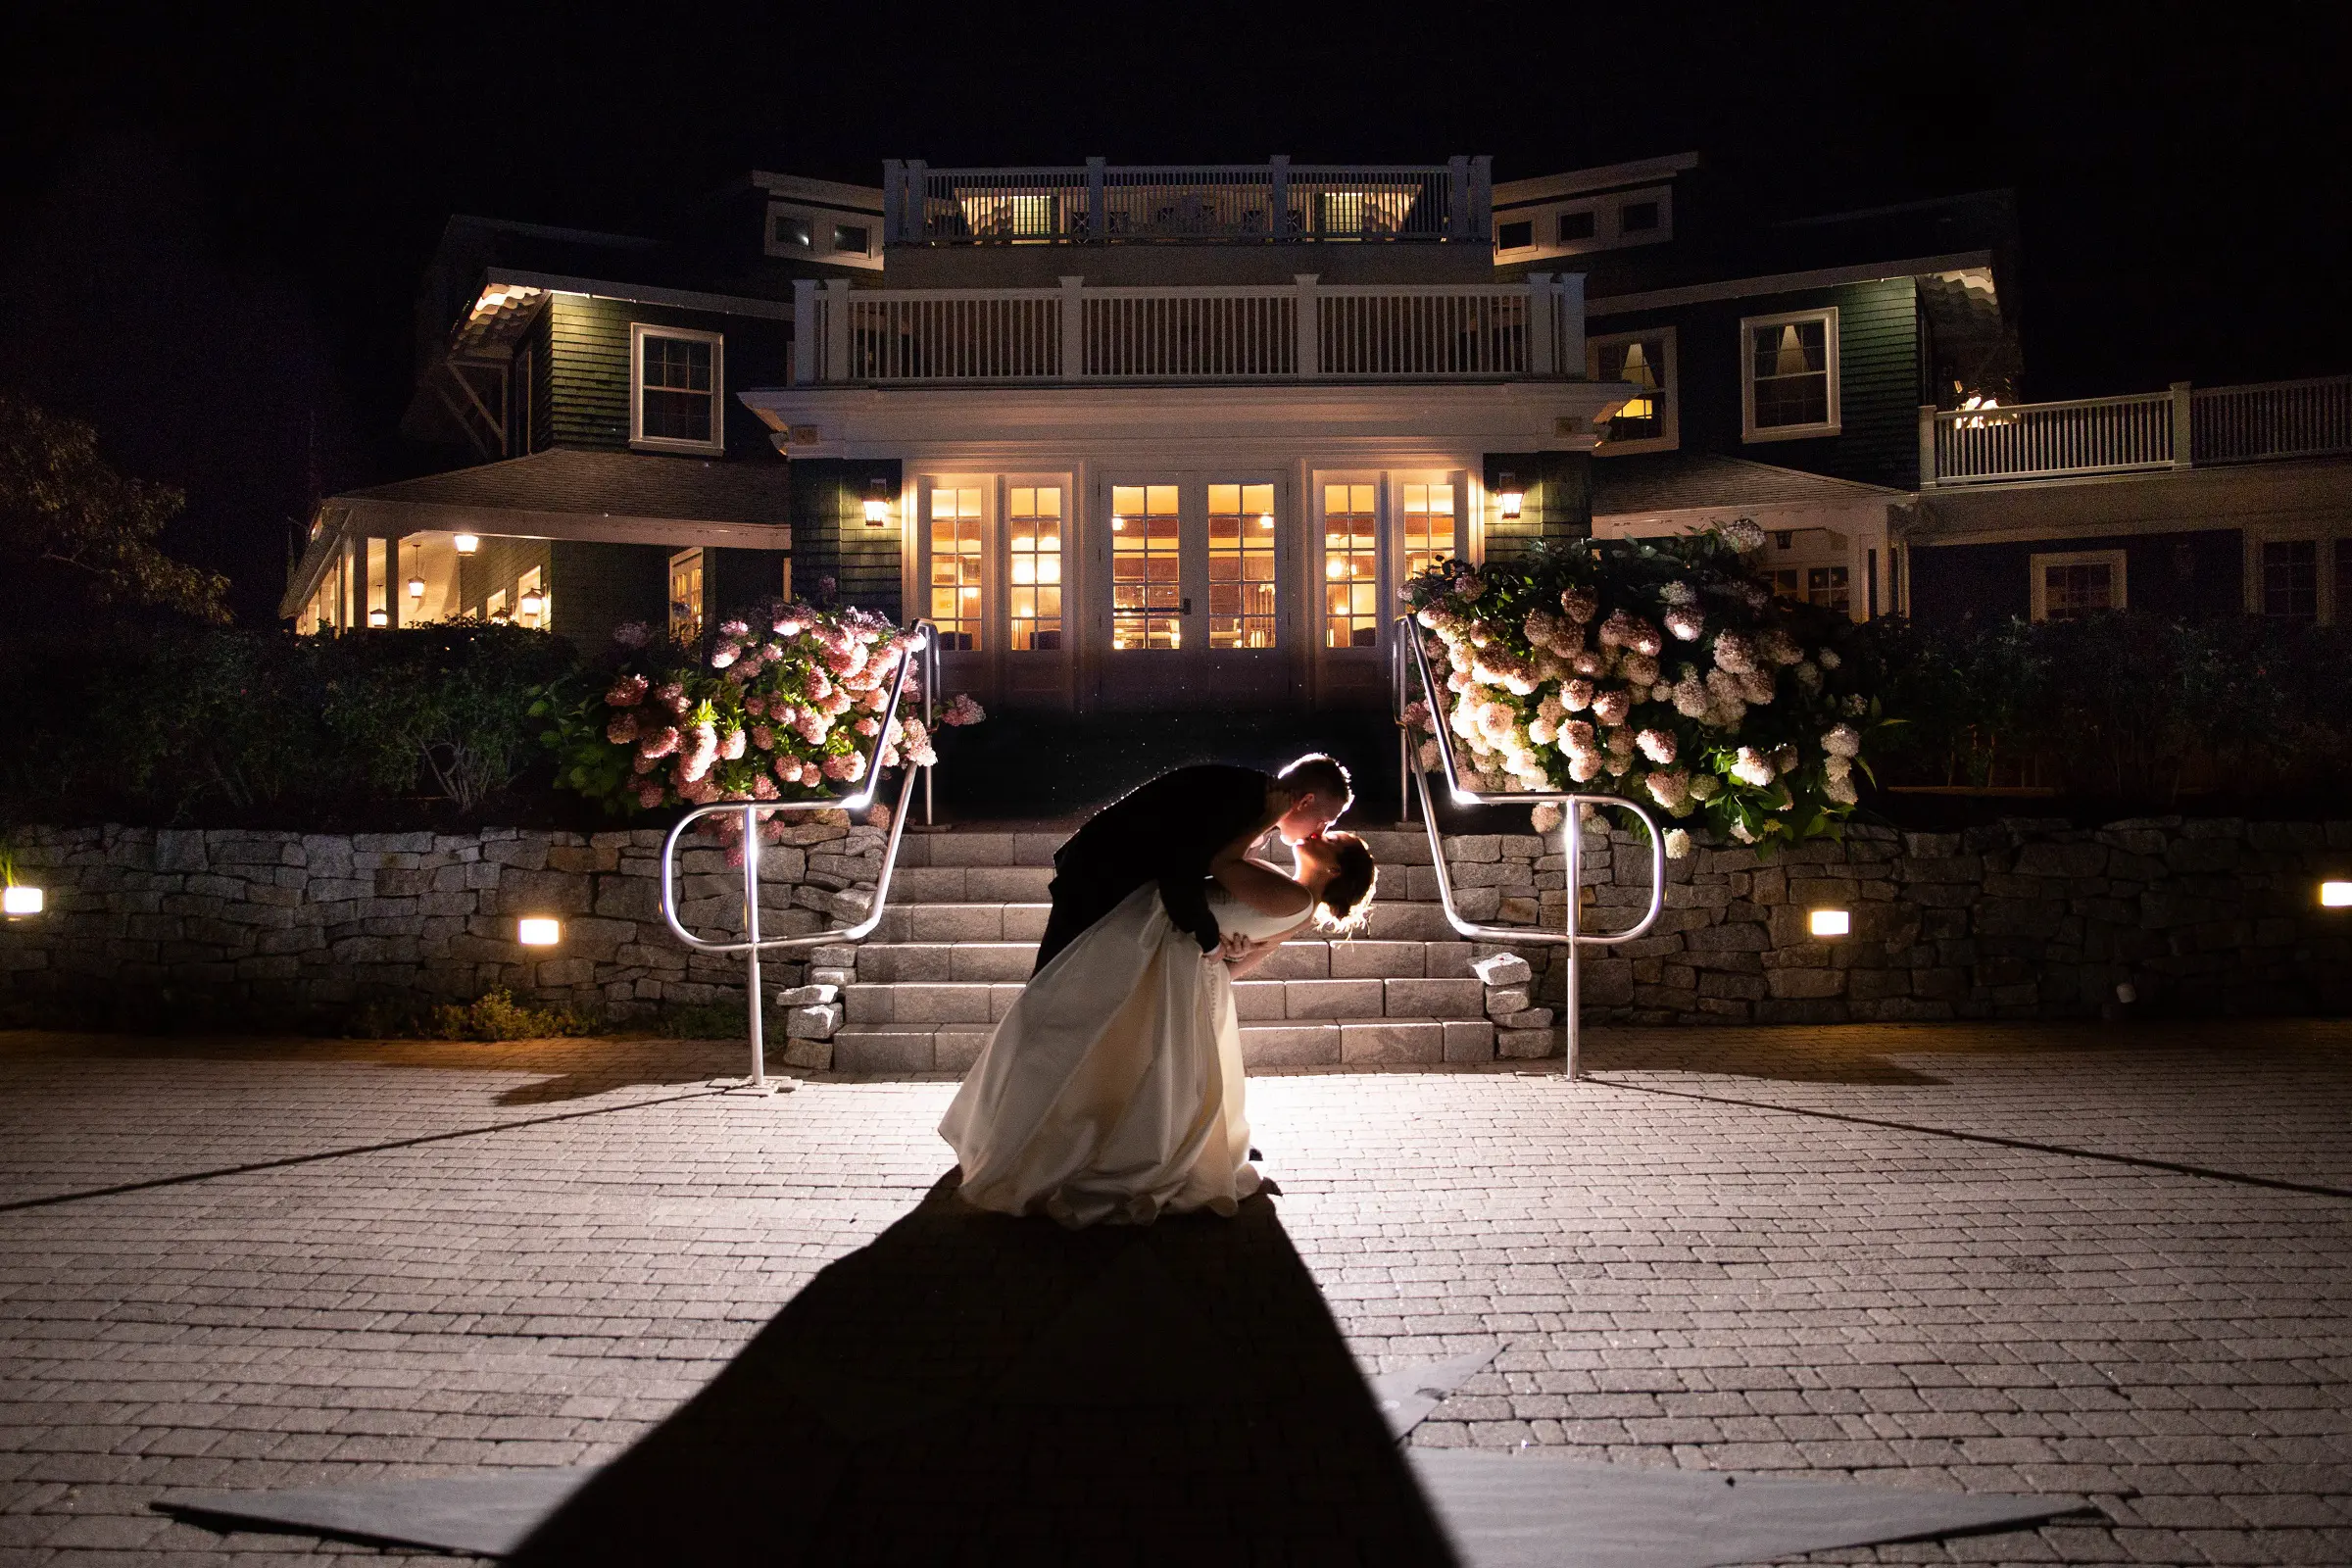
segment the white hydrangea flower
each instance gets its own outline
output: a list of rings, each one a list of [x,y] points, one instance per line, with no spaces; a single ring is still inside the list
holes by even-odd
[[[1576,783],[1587,783],[1597,777],[1603,766],[1602,758],[1598,753],[1587,751],[1572,755],[1569,761],[1570,778]]]
[[[1746,827],[1744,820],[1736,817],[1731,824],[1731,832],[1733,837],[1741,844],[1752,844],[1757,842],[1757,836]]]
[[[1757,649],[1764,659],[1774,664],[1788,665],[1799,662],[1804,657],[1801,649],[1784,629],[1773,627],[1763,632],[1757,640]]]
[[[1755,647],[1747,638],[1736,632],[1727,631],[1718,635],[1713,646],[1714,661],[1718,668],[1736,674],[1753,671],[1758,666]]]
[[[1746,517],[1738,517],[1715,524],[1716,530],[1740,551],[1750,552],[1761,548],[1765,541],[1765,532],[1759,524]]]
[[[1533,808],[1531,813],[1531,826],[1537,834],[1547,834],[1559,827],[1564,819],[1564,814],[1559,807],[1544,803]]]
[[[1740,747],[1730,772],[1740,781],[1756,788],[1768,787],[1777,775],[1774,761],[1749,747]]]
[[[1638,653],[1629,653],[1621,661],[1619,666],[1620,674],[1631,685],[1638,688],[1647,688],[1658,682],[1659,666],[1655,658]]]
[[[1840,667],[1842,661],[1834,649],[1823,648],[1816,657],[1817,662],[1824,669],[1833,670]]]
[[[1850,759],[1859,756],[1861,748],[1861,736],[1850,726],[1842,723],[1820,736],[1820,744],[1825,752],[1835,759]]]
[[[1673,732],[1654,728],[1645,728],[1639,733],[1637,741],[1643,755],[1656,764],[1669,765],[1676,761],[1680,744]]]
[[[1665,855],[1672,859],[1681,859],[1689,857],[1692,850],[1692,840],[1688,831],[1678,828],[1667,830],[1664,841]]]
[[[1703,632],[1705,621],[1703,613],[1694,607],[1679,606],[1668,611],[1663,617],[1666,629],[1679,641],[1695,641]]]
[[[1800,685],[1809,692],[1818,691],[1822,683],[1822,672],[1818,665],[1810,661],[1803,661],[1794,666],[1793,674]]]
[[[1711,800],[1721,793],[1722,787],[1720,780],[1711,774],[1702,773],[1692,776],[1690,787],[1693,799],[1703,802]]]
[[[1670,606],[1690,606],[1698,602],[1698,592],[1687,582],[1677,579],[1666,584],[1658,591],[1661,601]]]
[[[1776,694],[1775,683],[1771,675],[1762,670],[1753,670],[1740,674],[1737,678],[1742,699],[1749,704],[1760,706],[1771,704]]]
[[[1869,710],[1869,702],[1861,694],[1849,694],[1842,702],[1842,710],[1848,716],[1855,717],[1864,716]]]

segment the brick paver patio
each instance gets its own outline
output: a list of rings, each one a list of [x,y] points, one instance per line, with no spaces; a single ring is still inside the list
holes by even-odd
[[[1286,1228],[1363,1364],[1377,1370],[1506,1343],[1504,1353],[1417,1431],[1424,1445],[1548,1446],[1617,1463],[1808,1472],[1925,1487],[2086,1494],[2105,1513],[2034,1531],[1830,1555],[1882,1562],[2352,1563],[2352,1024],[2232,1023],[2101,1028],[1934,1026],[1623,1033],[1588,1043],[1593,1080],[1576,1087],[1500,1068],[1263,1076],[1251,1108]],[[0,1034],[0,1563],[282,1564],[382,1552],[284,1535],[216,1535],[148,1510],[175,1491],[322,1484],[492,1465],[574,1464],[608,1458],[712,1377],[815,1272],[909,1211],[949,1166],[933,1127],[948,1082],[818,1082],[769,1102],[715,1095],[709,1080],[739,1068],[738,1048],[590,1041],[497,1046],[145,1041]]]

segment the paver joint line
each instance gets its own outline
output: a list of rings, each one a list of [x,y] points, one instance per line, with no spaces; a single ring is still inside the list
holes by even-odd
[[[248,1163],[0,1203],[0,1213],[8,1213],[315,1163],[372,1152],[381,1152],[602,1115],[727,1094],[728,1090],[704,1090],[688,1094],[572,1111],[515,1121],[463,1129]]]
[[[2180,1162],[2042,1143],[2034,1141],[1868,1117],[1805,1106],[1797,1106],[1629,1083],[1588,1075],[1584,1081],[1628,1091],[1777,1112],[2096,1161],[2260,1188],[2352,1200],[2352,1189],[2267,1177]]]

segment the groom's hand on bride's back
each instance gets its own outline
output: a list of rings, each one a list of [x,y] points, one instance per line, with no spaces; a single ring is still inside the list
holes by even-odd
[[[1249,956],[1254,945],[1249,937],[1239,932],[1227,932],[1222,935],[1218,949],[1209,956],[1229,964],[1241,961]]]

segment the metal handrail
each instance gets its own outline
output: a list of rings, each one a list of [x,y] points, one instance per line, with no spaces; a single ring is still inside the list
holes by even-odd
[[[862,939],[879,927],[918,773],[923,777],[928,821],[930,766],[906,758],[870,908],[865,918],[854,925],[786,937],[762,938],[760,931],[760,824],[762,814],[829,809],[861,810],[871,806],[881,784],[880,756],[893,734],[908,672],[918,652],[925,663],[922,697],[926,731],[931,728],[938,682],[938,634],[931,622],[917,621],[914,628],[921,641],[901,660],[866,764],[863,789],[849,796],[818,800],[720,803],[694,808],[678,820],[665,839],[661,861],[660,909],[665,922],[680,942],[700,952],[744,954],[747,965],[747,1006],[752,1069],[743,1089],[760,1095],[773,1091],[764,1069],[764,1041],[760,954]],[[745,907],[745,941],[711,943],[685,929],[678,916],[675,880],[676,848],[682,835],[698,818],[729,811],[743,812],[743,877]]]
[[[1648,809],[1626,797],[1556,791],[1486,792],[1463,787],[1441,696],[1413,618],[1406,614],[1396,621],[1396,684],[1401,765],[1419,798],[1443,907],[1452,928],[1474,939],[1518,945],[1566,946],[1568,959],[1563,1002],[1565,1078],[1573,1080],[1580,1076],[1581,1025],[1581,954],[1586,947],[1606,947],[1644,936],[1662,912],[1665,882],[1664,837]],[[1490,926],[1471,921],[1458,910],[1425,770],[1417,764],[1412,730],[1402,716],[1409,678],[1418,673],[1452,803],[1471,806],[1552,805],[1562,807],[1566,877],[1566,930],[1555,932],[1535,928]],[[1628,809],[1642,821],[1650,846],[1651,882],[1648,906],[1641,920],[1625,930],[1607,933],[1581,932],[1582,808],[1586,804]]]

